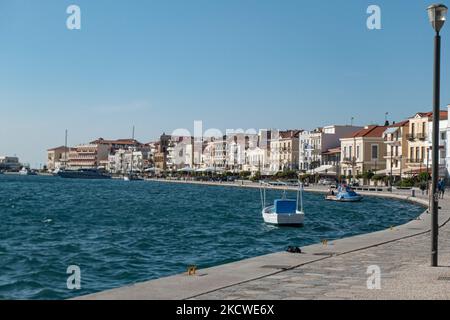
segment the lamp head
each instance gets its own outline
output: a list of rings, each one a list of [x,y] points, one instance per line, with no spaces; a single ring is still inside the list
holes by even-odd
[[[431,22],[432,26],[435,30],[435,31],[439,33],[443,26],[446,20],[446,16],[448,11],[448,7],[442,4],[433,4],[427,8],[428,13],[430,22]]]

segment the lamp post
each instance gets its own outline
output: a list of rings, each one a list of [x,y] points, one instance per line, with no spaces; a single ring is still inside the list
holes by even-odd
[[[431,267],[438,267],[438,233],[439,229],[438,222],[438,194],[437,190],[439,169],[439,131],[440,109],[440,64],[441,42],[440,32],[445,22],[448,9],[444,4],[434,4],[427,8],[429,19],[435,32],[434,51],[434,77],[433,100],[433,125],[432,148],[432,184],[431,188],[432,194],[431,211],[432,215],[431,238],[432,242],[431,247]]]

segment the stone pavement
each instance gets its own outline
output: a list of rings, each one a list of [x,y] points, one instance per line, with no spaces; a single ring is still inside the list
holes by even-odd
[[[268,299],[450,299],[450,222],[450,199],[442,200],[439,220],[440,224],[440,268],[430,268],[430,214],[425,212],[418,219],[391,229],[334,241],[326,244],[316,244],[302,248],[303,254],[292,254],[283,252],[257,257],[198,271],[194,277],[182,274],[150,281],[81,297],[77,299],[199,299],[203,300],[214,299],[232,300],[237,299],[259,300]],[[380,279],[381,289],[368,290],[368,266],[379,266],[381,273]],[[361,193],[379,196],[399,198],[427,204],[427,199],[419,194],[417,198],[409,198],[410,192],[401,191],[393,193]]]
[[[214,291],[207,294],[195,296],[195,299],[225,299],[229,300],[238,299],[260,300],[267,299],[386,299],[450,299],[450,223],[440,228],[440,268],[430,268],[430,251],[431,241],[429,232],[419,235],[366,249],[335,256],[290,270],[245,283]],[[381,289],[369,290],[367,286],[368,275],[367,268],[373,265],[378,265],[381,271]],[[450,200],[444,200],[441,204],[447,211],[450,205]]]

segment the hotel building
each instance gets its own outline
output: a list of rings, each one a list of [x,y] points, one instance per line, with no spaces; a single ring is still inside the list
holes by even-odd
[[[330,161],[329,155],[331,155],[335,149],[340,147],[340,139],[363,128],[363,127],[339,125],[324,126],[311,131],[305,131],[300,134],[299,141],[300,145],[299,154],[299,169],[304,172],[313,173],[321,173],[333,171],[336,172],[337,168],[329,163],[337,161]],[[326,157],[322,156],[326,153]]]
[[[357,176],[369,171],[375,172],[377,171],[386,169],[386,144],[385,146],[383,135],[387,128],[384,126],[370,125],[344,138],[340,138],[341,144],[341,162],[340,169],[342,175],[346,176],[350,179],[355,180]]]

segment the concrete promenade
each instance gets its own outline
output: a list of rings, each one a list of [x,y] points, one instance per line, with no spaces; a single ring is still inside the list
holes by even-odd
[[[417,219],[404,225],[373,233],[304,247],[302,254],[280,252],[201,270],[193,276],[181,274],[81,297],[77,299],[223,299],[229,300],[242,299],[257,300],[272,299],[450,299],[450,222],[450,200],[445,199],[440,201],[440,268],[430,268],[430,216],[426,211]],[[419,194],[414,198],[409,197],[411,191],[394,191],[393,193],[381,192],[362,192],[360,193],[412,201],[425,205],[429,199]],[[377,265],[381,271],[381,289],[370,290],[367,286],[367,267]],[[309,188],[310,191],[323,192],[323,189]],[[256,183],[247,187],[257,187]]]

